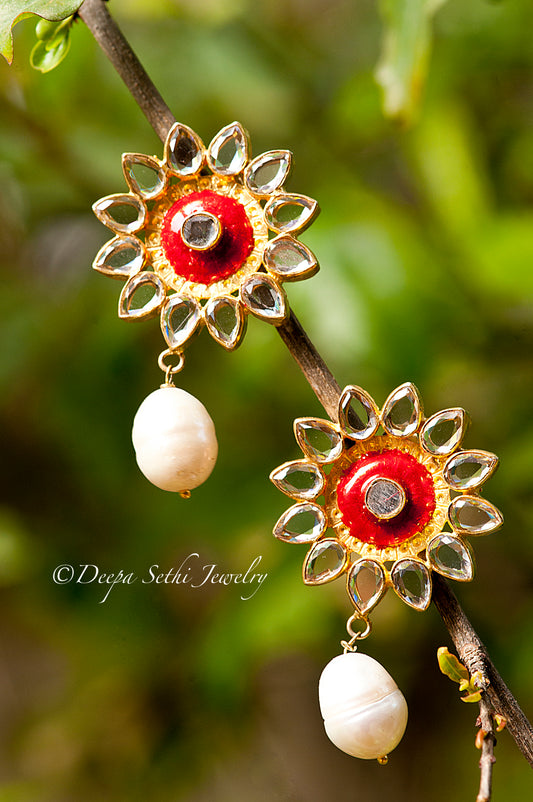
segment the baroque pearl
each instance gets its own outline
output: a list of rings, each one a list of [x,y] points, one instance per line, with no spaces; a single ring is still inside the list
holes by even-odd
[[[319,684],[319,703],[327,735],[338,748],[352,756],[365,759],[373,759],[384,757],[397,746],[403,735],[407,722],[407,705],[404,697],[393,679],[382,665],[368,655],[350,652],[338,656],[329,662],[322,673]]]
[[[139,468],[148,480],[161,489],[176,492],[185,492],[202,484],[209,476],[216,462],[218,447],[214,424],[203,404],[190,393],[170,385],[153,391],[140,405],[133,422],[132,439]]]

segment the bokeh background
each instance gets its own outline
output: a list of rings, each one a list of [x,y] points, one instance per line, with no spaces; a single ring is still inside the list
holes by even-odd
[[[479,752],[474,748],[476,706],[461,703],[455,686],[438,671],[435,654],[449,637],[434,609],[418,614],[389,593],[373,615],[374,631],[364,649],[387,666],[405,693],[411,713],[407,733],[385,768],[340,754],[324,735],[315,691],[321,669],[338,651],[349,609],[343,583],[304,588],[300,575],[304,550],[275,541],[270,530],[288,501],[267,482],[270,469],[299,455],[291,430],[294,417],[323,413],[273,327],[252,319],[242,348],[228,355],[204,334],[190,348],[180,384],[202,400],[215,420],[221,452],[212,478],[187,501],[153,488],[137,471],[130,441],[131,421],[139,404],[161,381],[155,358],[163,346],[157,322],[120,322],[115,311],[120,286],[89,269],[96,250],[110,237],[89,209],[93,200],[126,187],[119,166],[123,150],[161,154],[161,145],[81,22],[74,27],[71,53],[56,70],[43,76],[28,66],[36,22],[27,19],[16,28],[14,66],[0,65],[0,334],[1,486],[0,535],[0,801],[5,802],[155,802],[353,800],[357,802],[471,800],[477,795]],[[499,668],[530,717],[533,713],[532,349],[533,341],[533,8],[527,0],[451,0],[442,6],[421,39],[385,30],[396,5],[362,0],[112,0],[110,7],[176,116],[208,141],[223,125],[237,118],[251,131],[254,153],[287,146],[296,156],[289,188],[318,198],[323,212],[302,239],[317,253],[323,268],[313,280],[288,287],[291,304],[341,384],[362,383],[381,404],[392,388],[408,379],[420,386],[428,413],[454,405],[465,406],[473,421],[465,444],[499,453],[502,465],[486,491],[507,518],[502,531],[474,542],[479,572],[475,583],[454,587]],[[60,563],[95,563],[103,572],[132,571],[143,577],[152,563],[167,571],[192,553],[228,572],[245,570],[258,555],[268,577],[251,600],[241,601],[239,586],[136,585],[115,587],[104,604],[101,585],[54,585],[51,571]],[[532,797],[533,775],[506,731],[498,737],[494,800],[506,802]],[[414,40],[419,48],[409,94],[389,93],[387,110],[374,74],[386,51],[409,72]]]

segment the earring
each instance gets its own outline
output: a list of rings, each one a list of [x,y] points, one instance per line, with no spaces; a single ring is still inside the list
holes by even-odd
[[[97,218],[116,235],[100,249],[92,265],[98,272],[126,282],[119,297],[118,315],[124,320],[139,320],[158,315],[167,348],[159,355],[158,363],[165,376],[164,384],[144,400],[135,416],[132,437],[139,469],[155,486],[187,496],[212,473],[218,450],[214,425],[202,402],[174,385],[174,377],[184,366],[184,347],[204,327],[225,350],[235,350],[244,336],[248,313],[279,327],[288,316],[289,307],[282,283],[312,277],[319,267],[315,256],[295,237],[309,225],[319,211],[317,202],[307,196],[284,192],[283,185],[291,169],[292,154],[286,150],[268,151],[250,161],[249,135],[237,121],[221,129],[206,149],[195,131],[178,122],[171,127],[164,146],[164,159],[128,152],[121,159],[129,193],[106,196],[92,205]]]
[[[504,523],[500,512],[479,494],[481,487],[497,468],[498,458],[490,452],[460,449],[468,421],[462,408],[447,409],[425,418],[418,390],[409,382],[391,392],[381,411],[366,390],[352,385],[343,390],[338,407],[338,423],[316,418],[298,418],[294,423],[295,436],[305,458],[283,464],[271,473],[270,480],[296,503],[283,513],[274,527],[274,536],[287,543],[312,544],[303,564],[303,581],[309,585],[321,585],[345,574],[347,591],[354,610],[347,623],[349,639],[340,643],[344,651],[325,667],[319,682],[319,700],[327,735],[339,749],[353,756],[386,762],[387,754],[399,744],[407,723],[407,707],[404,697],[384,667],[367,655],[356,653],[357,643],[371,633],[369,614],[390,586],[405,603],[416,610],[426,610],[431,601],[433,571],[456,581],[470,581],[474,575],[474,556],[466,536],[479,536],[496,530]]]

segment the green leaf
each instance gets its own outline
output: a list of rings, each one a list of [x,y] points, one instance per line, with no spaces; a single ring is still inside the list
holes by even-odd
[[[71,27],[75,18],[74,15],[72,15],[63,20],[57,21],[49,21],[44,19],[40,19],[36,26],[36,35],[38,39],[46,42],[48,49],[51,49],[59,43],[60,39],[64,37]]]
[[[481,698],[481,692],[478,690],[474,690],[466,695],[460,697],[462,701],[468,703],[472,703],[479,702]]]
[[[36,15],[50,21],[56,21],[63,20],[75,13],[82,4],[82,0],[1,0],[0,5],[0,52],[11,65],[13,58],[13,47],[12,28],[19,21],[32,15]]]
[[[50,21],[41,18],[36,26],[36,34],[37,38],[42,40],[47,41],[50,37],[56,30],[56,24],[54,21]]]
[[[466,682],[466,687],[468,687],[470,679],[468,671],[455,655],[451,654],[446,647],[440,647],[437,651],[437,658],[441,672],[450,678],[451,680],[460,684]]]
[[[480,672],[476,672],[470,677],[467,669],[458,659],[455,655],[451,654],[446,647],[440,647],[437,651],[437,658],[441,672],[447,676],[453,681],[458,683],[460,692],[467,691],[466,694],[460,697],[463,702],[479,702],[481,695],[480,685],[483,678]]]
[[[385,28],[382,43],[381,57],[374,75],[384,92],[383,109],[386,116],[406,123],[410,122],[417,108],[425,81],[431,46],[431,18],[446,0],[381,0],[381,13]]]
[[[33,68],[44,73],[48,72],[55,68],[66,56],[70,47],[70,37],[68,33],[52,46],[49,43],[39,40],[32,50],[30,57],[30,62]]]

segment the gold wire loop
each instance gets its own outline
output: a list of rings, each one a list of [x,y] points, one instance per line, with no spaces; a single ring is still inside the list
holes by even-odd
[[[181,371],[184,365],[183,351],[173,350],[169,348],[160,353],[158,360],[158,365],[165,374],[165,386],[173,385],[173,376]],[[178,360],[176,364],[168,364],[165,360],[170,357],[174,357]]]
[[[372,628],[370,620],[356,613],[354,613],[348,620],[346,625],[347,633],[351,636],[349,641],[341,641],[341,645],[345,653],[349,651],[354,653],[357,649],[356,641],[364,639],[370,635]],[[364,622],[365,626],[364,629],[354,631],[353,626],[354,622]]]

